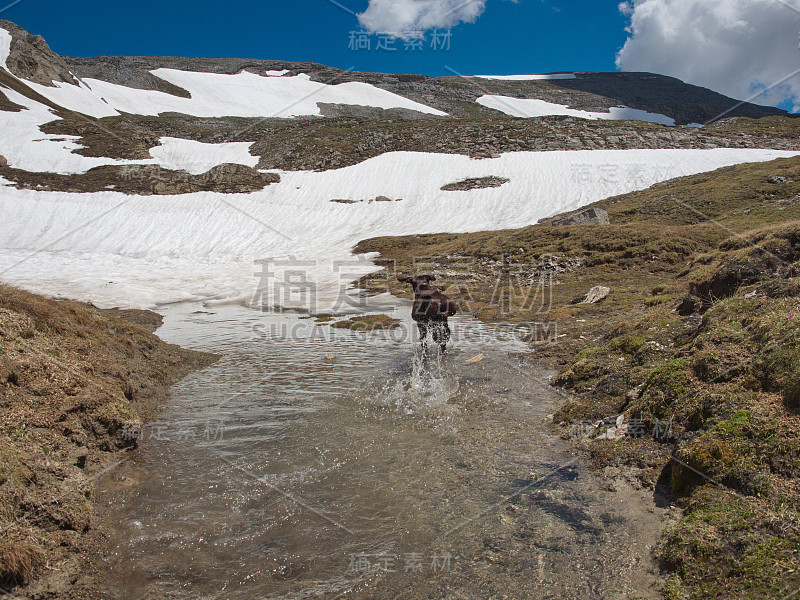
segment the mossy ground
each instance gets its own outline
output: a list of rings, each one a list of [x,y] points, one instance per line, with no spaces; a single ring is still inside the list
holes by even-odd
[[[331,324],[332,327],[337,328],[349,329],[355,331],[371,331],[394,328],[402,322],[398,319],[394,319],[384,314],[372,314],[353,317],[349,319],[337,321]]]
[[[573,394],[553,419],[567,430],[574,422],[614,417],[671,423],[670,436],[581,441],[597,466],[612,464],[634,467],[645,484],[666,481],[684,517],[664,534],[657,553],[667,576],[664,598],[730,599],[785,598],[800,587],[800,303],[800,158],[725,168],[708,174],[683,178],[596,203],[609,212],[612,225],[554,226],[546,223],[517,230],[457,235],[445,234],[366,240],[357,249],[378,252],[401,272],[433,271],[440,288],[459,298],[467,310],[486,321],[550,322],[548,339],[532,339],[538,359],[559,369],[558,383]],[[366,277],[363,283],[372,289],[407,295],[392,272]],[[574,303],[596,284],[611,287],[611,295],[598,305]],[[541,288],[535,272],[541,269],[553,271],[552,285]],[[764,118],[761,123],[722,123],[719,127],[784,125]],[[497,294],[498,281],[517,282],[505,296]],[[684,300],[691,291],[702,296],[686,311]],[[540,300],[525,303],[537,291]]]

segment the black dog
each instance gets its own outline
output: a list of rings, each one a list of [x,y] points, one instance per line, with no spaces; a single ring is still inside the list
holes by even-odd
[[[398,281],[411,284],[415,297],[412,310],[412,318],[418,324],[421,342],[425,347],[428,329],[430,329],[434,342],[438,344],[441,352],[445,353],[446,345],[450,338],[450,329],[448,323],[448,317],[454,315],[458,309],[458,304],[439,291],[431,288],[430,282],[435,280],[434,275],[420,275],[413,277],[399,277]]]

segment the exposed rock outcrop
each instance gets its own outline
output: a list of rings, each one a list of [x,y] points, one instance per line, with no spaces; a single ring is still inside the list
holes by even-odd
[[[441,191],[466,191],[476,189],[481,189],[499,187],[511,180],[506,178],[494,176],[487,176],[489,177],[473,178],[467,179],[442,186]]]
[[[550,222],[553,226],[565,226],[590,224],[609,225],[610,223],[608,212],[603,209],[595,207],[591,207],[579,211],[563,215],[559,215],[551,219]]]
[[[91,169],[84,174],[64,175],[48,173],[34,173],[7,167],[0,167],[0,175],[16,184],[19,189],[58,190],[80,193],[104,191],[113,191],[127,194],[148,195],[173,195],[207,191],[223,193],[245,193],[260,190],[268,185],[281,181],[277,173],[262,173],[251,167],[238,164],[222,164],[203,174],[193,175],[185,171],[174,171],[155,165],[102,166]]]
[[[54,82],[61,82],[76,85],[80,82],[74,77],[66,63],[61,57],[53,52],[41,36],[31,34],[12,22],[0,20],[0,28],[7,30],[12,36],[10,54],[5,64],[11,73],[19,77],[35,83],[54,87]]]

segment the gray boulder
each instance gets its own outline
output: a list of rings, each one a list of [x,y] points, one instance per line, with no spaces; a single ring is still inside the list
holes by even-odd
[[[589,207],[569,214],[556,216],[551,220],[551,224],[555,226],[594,224],[607,225],[611,223],[607,211],[594,207]]]
[[[595,286],[589,291],[581,303],[586,304],[592,304],[597,303],[605,299],[609,294],[611,290],[607,287],[601,286]]]

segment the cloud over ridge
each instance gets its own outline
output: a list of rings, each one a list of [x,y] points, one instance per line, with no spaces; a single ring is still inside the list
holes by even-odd
[[[413,37],[414,33],[440,28],[449,28],[463,22],[474,23],[485,9],[486,0],[370,0],[367,9],[358,15],[359,22],[368,31],[378,33],[388,33],[402,38]]]
[[[629,37],[616,59],[617,67],[625,71],[648,71],[676,77],[693,84],[707,87],[738,99],[747,99],[764,90],[769,90],[752,99],[753,103],[776,105],[789,99],[797,109],[800,104],[800,73],[778,84],[800,68],[800,50],[797,45],[800,28],[800,2],[796,10],[777,0],[629,0],[619,5],[621,11],[630,18]]]

